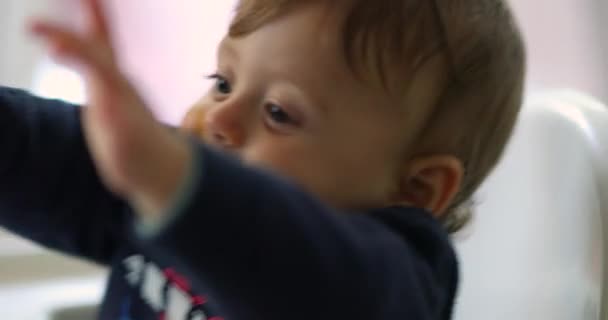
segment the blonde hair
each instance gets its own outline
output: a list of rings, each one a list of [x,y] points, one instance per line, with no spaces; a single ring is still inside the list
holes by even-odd
[[[241,0],[237,7],[236,14],[229,31],[231,37],[245,36],[299,5],[315,1],[335,5],[348,4],[348,10],[341,30],[345,60],[356,73],[373,73],[386,86],[394,79],[405,74],[412,80],[418,71],[434,57],[441,56],[448,69],[447,79],[435,104],[425,111],[425,116],[418,134],[420,145],[415,147],[417,153],[449,153],[459,158],[464,164],[465,174],[461,188],[442,221],[448,232],[455,232],[464,226],[472,216],[471,197],[497,163],[510,137],[521,106],[525,68],[525,51],[523,42],[510,10],[504,0],[307,0]],[[400,90],[407,91],[409,83],[402,81],[392,82]],[[455,126],[447,135],[445,127]]]

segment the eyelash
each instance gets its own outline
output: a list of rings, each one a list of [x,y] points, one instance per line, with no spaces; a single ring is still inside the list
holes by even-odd
[[[300,125],[299,121],[295,120],[289,113],[285,111],[285,108],[275,103],[269,103],[265,103],[263,112],[268,120],[267,126],[268,126],[272,129],[282,129],[280,128],[275,128],[278,126],[296,126]],[[215,74],[208,75],[207,79],[211,80],[215,80],[214,91],[222,95],[229,95],[232,91],[232,87],[229,81],[223,76],[217,73],[213,73]],[[227,87],[222,90],[221,85],[227,85]]]
[[[232,88],[231,87],[229,82],[226,78],[221,75],[217,73],[213,73],[215,74],[208,75],[207,78],[207,79],[212,80],[216,81],[215,82],[214,90],[223,95],[230,94]],[[222,81],[229,85],[230,92],[226,93],[220,91],[222,90],[218,90],[218,83]]]

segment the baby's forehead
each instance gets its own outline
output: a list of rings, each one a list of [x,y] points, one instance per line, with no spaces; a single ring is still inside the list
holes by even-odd
[[[240,50],[248,52],[258,50],[268,55],[277,57],[279,52],[288,56],[283,60],[296,60],[304,57],[320,65],[325,60],[334,65],[345,60],[341,55],[342,48],[341,41],[341,35],[337,22],[329,16],[325,6],[317,5],[298,6],[298,7],[272,19],[245,33],[234,33],[234,26],[221,44],[236,47]]]
[[[358,81],[350,69],[343,54],[338,28],[326,16],[325,11],[320,8],[310,6],[292,12],[264,25],[252,32],[241,36],[228,36],[220,43],[219,50],[220,60],[227,58],[237,62],[241,66],[256,72],[287,77],[295,77],[311,82],[319,82],[319,80],[327,80],[337,87],[347,84],[353,85]]]

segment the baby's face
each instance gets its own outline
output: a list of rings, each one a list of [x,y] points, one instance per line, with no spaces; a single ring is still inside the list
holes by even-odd
[[[321,5],[310,5],[296,10],[244,37],[224,39],[218,51],[218,62],[214,86],[191,110],[184,120],[182,128],[203,138],[207,143],[221,148],[235,155],[245,163],[269,169],[291,179],[329,204],[339,208],[358,209],[388,206],[397,186],[396,172],[401,169],[404,140],[403,110],[392,103],[384,92],[357,79],[344,61],[342,44],[336,24]]]

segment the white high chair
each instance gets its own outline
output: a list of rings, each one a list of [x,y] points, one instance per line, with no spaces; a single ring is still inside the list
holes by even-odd
[[[607,269],[608,245],[608,108],[591,98],[572,91],[560,91],[535,96],[527,100],[514,135],[502,161],[479,192],[477,198],[479,203],[472,226],[456,242],[461,265],[461,286],[454,316],[454,320],[580,320],[608,320],[608,273]]]

